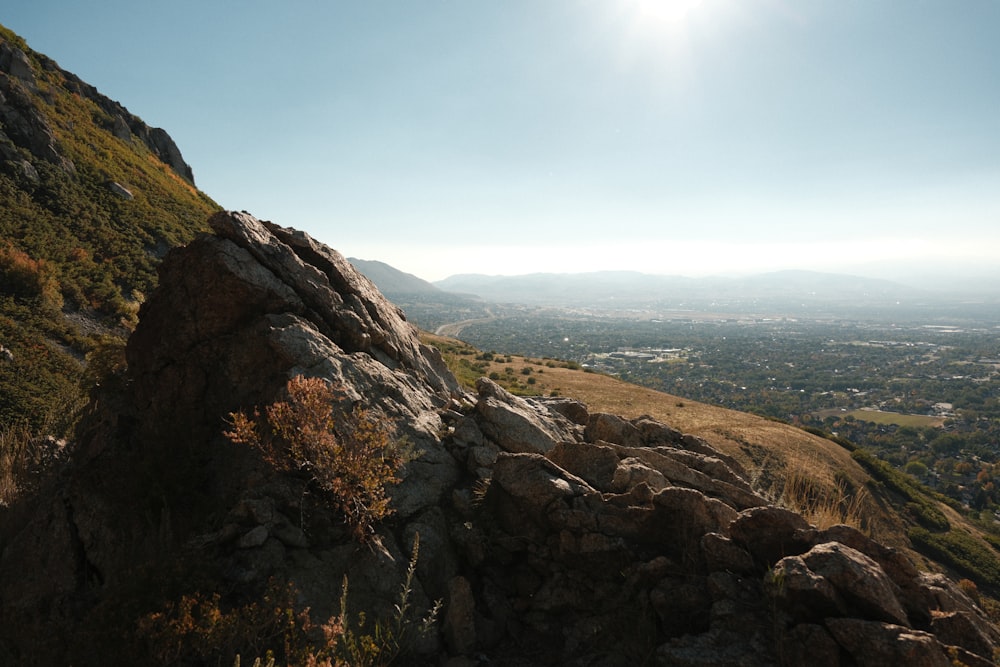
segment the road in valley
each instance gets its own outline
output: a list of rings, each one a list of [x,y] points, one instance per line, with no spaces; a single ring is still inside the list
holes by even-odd
[[[445,336],[454,338],[458,337],[465,328],[473,324],[489,322],[497,319],[490,309],[486,309],[487,317],[469,319],[442,325],[436,328],[435,334],[441,336]]]

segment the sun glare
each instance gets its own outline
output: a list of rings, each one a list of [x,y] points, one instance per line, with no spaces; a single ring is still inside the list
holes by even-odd
[[[635,5],[641,19],[674,24],[684,21],[692,11],[702,4],[702,0],[635,0]]]

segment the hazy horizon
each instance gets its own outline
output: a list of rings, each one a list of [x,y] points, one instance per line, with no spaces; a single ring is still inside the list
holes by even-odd
[[[407,255],[400,255],[395,263],[390,256],[366,256],[345,252],[345,255],[369,261],[378,261],[428,282],[437,283],[453,276],[471,274],[510,277],[538,274],[582,274],[596,272],[634,272],[660,276],[677,276],[687,278],[736,278],[785,271],[805,271],[886,280],[917,288],[949,290],[974,288],[978,291],[1000,292],[1000,265],[990,261],[955,263],[943,263],[938,260],[925,259],[898,263],[878,260],[868,263],[796,261],[721,266],[717,264],[703,265],[689,265],[682,262],[644,265],[638,262],[620,265],[590,265],[586,262],[571,261],[563,263],[540,257],[536,263],[528,262],[507,270],[495,270],[495,266],[478,264],[475,259],[450,263],[444,255],[429,266],[417,263],[416,270],[408,268],[415,265]],[[514,246],[493,247],[494,252],[512,252],[525,250]]]
[[[432,282],[457,273],[513,274],[625,269],[692,276],[799,269],[928,282],[951,279],[973,282],[993,273],[1000,250],[1000,2],[846,3],[832,0],[516,0],[508,2],[249,3],[236,10],[192,0],[138,6],[120,0],[92,3],[34,0],[3,9],[0,20],[31,45],[175,139],[202,190],[222,205],[303,230],[349,256],[376,259]]]
[[[511,272],[458,271],[431,278],[414,273],[381,258],[348,256],[352,260],[378,262],[436,286],[451,279],[466,276],[480,276],[488,278],[518,278],[542,275],[565,276],[579,276],[604,273],[635,273],[658,277],[688,279],[737,279],[790,272],[805,272],[835,277],[860,278],[895,283],[903,287],[908,287],[926,291],[956,294],[1000,296],[1000,267],[989,265],[967,270],[962,274],[949,273],[943,269],[939,272],[928,272],[926,268],[886,267],[865,271],[825,270],[814,267],[768,268],[757,270],[709,272],[680,272],[648,271],[637,268],[598,268],[577,271],[533,270],[515,273]]]

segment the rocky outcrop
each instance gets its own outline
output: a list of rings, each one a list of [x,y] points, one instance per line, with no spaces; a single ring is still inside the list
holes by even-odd
[[[137,615],[163,606],[166,597],[136,609],[135,591],[207,586],[237,600],[258,599],[270,581],[288,582],[317,621],[336,611],[345,574],[351,583],[350,603],[374,616],[391,613],[417,535],[421,553],[412,587],[416,609],[443,600],[438,632],[418,648],[424,663],[493,664],[829,665],[987,663],[1000,636],[978,607],[944,576],[922,574],[900,553],[845,525],[819,530],[793,511],[772,506],[751,487],[739,466],[704,442],[648,418],[626,420],[566,399],[516,397],[484,378],[473,393],[460,388],[435,351],[423,345],[402,314],[337,253],[303,234],[238,213],[219,213],[210,221],[214,232],[170,253],[127,347],[128,376],[96,397],[63,477],[13,531],[0,559],[0,658],[22,662],[42,645],[50,662],[80,661],[73,636],[92,645],[104,635],[129,636]],[[315,499],[303,476],[275,474],[251,449],[234,445],[222,435],[229,413],[272,402],[295,374],[324,378],[342,389],[336,416],[361,401],[420,451],[391,493],[395,512],[368,545],[356,545],[336,512]]]
[[[34,171],[30,159],[35,158],[52,163],[71,173],[74,168],[72,161],[62,155],[53,132],[45,120],[45,115],[38,106],[38,98],[33,97],[39,90],[34,61],[42,71],[56,73],[66,90],[91,100],[107,115],[106,128],[123,141],[131,141],[134,137],[175,172],[190,183],[195,184],[192,169],[184,160],[178,147],[169,135],[161,128],[152,128],[120,104],[108,98],[73,74],[62,70],[55,62],[41,54],[26,51],[0,37],[0,159],[8,163],[8,169],[17,169],[29,181]],[[27,159],[16,148],[25,149],[31,157]]]
[[[60,166],[64,170],[71,173],[75,170],[72,162],[61,155],[55,135],[44,115],[36,106],[31,94],[34,84],[34,78],[14,73],[22,70],[27,59],[8,54],[24,54],[6,44],[0,44],[0,63],[7,62],[9,73],[0,68],[0,156],[8,166],[14,166],[27,178],[37,180],[37,174],[30,160],[40,160]],[[23,149],[28,155],[22,153],[17,149]]]

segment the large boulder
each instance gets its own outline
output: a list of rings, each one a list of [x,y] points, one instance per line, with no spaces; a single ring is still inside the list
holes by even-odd
[[[933,636],[928,633],[889,623],[852,618],[833,618],[827,620],[825,625],[839,645],[845,648],[860,667],[883,667],[887,665],[906,665],[910,667],[950,667],[953,663],[946,654],[945,649]]]
[[[896,595],[896,587],[877,563],[860,552],[842,544],[832,542],[815,546],[803,555],[786,557],[775,565],[770,575],[778,597],[802,610],[809,610],[817,616],[817,620],[831,615],[852,616],[908,626],[909,620]]]
[[[504,451],[515,453],[547,453],[563,440],[575,441],[578,436],[573,424],[566,419],[557,420],[554,414],[543,407],[511,394],[490,379],[484,377],[478,380],[477,388],[479,399],[476,405],[477,418],[481,432]]]

